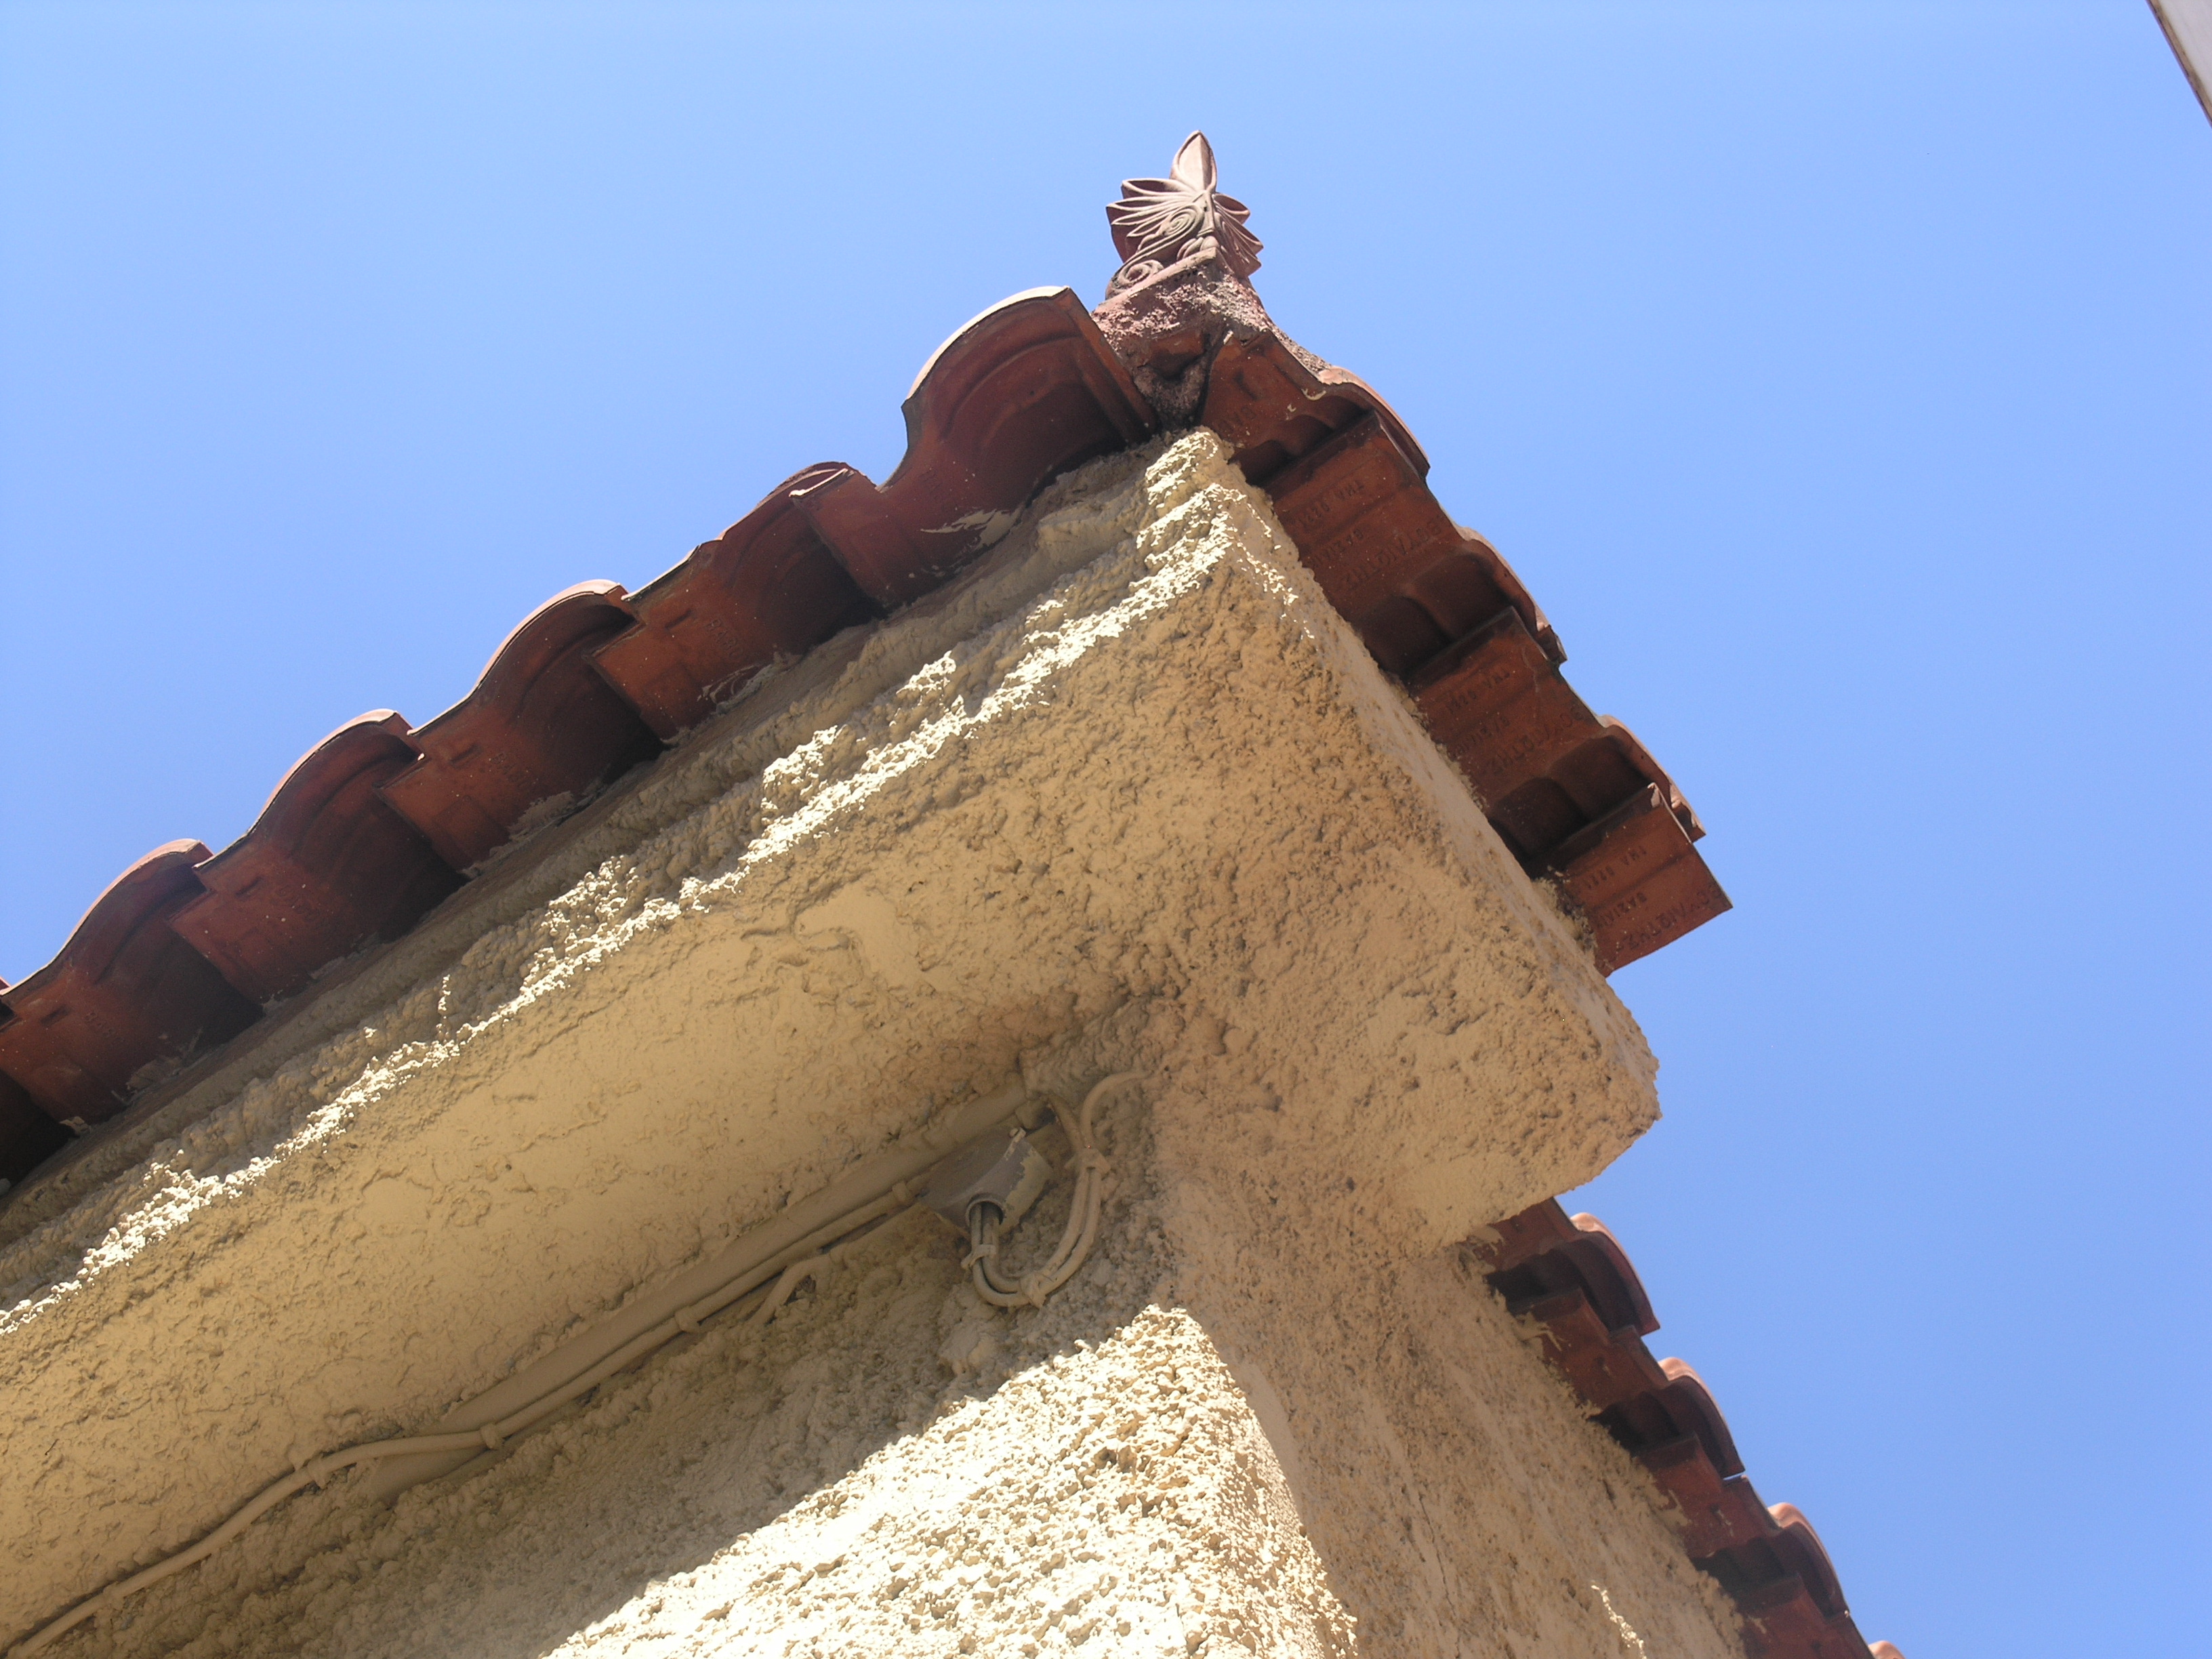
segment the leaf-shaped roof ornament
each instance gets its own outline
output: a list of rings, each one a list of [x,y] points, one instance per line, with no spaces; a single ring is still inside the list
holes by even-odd
[[[1215,156],[1203,132],[1194,132],[1179,149],[1168,178],[1124,181],[1121,199],[1106,208],[1114,242],[1124,262],[1109,285],[1109,296],[1158,276],[1175,265],[1217,258],[1228,275],[1244,283],[1259,269],[1261,244],[1246,228],[1250,211],[1243,203],[1218,192]]]

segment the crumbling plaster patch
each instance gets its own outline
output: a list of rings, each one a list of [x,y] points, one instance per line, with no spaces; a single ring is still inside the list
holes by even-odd
[[[1359,1240],[1364,1269],[1395,1282],[1474,1225],[1594,1174],[1652,1119],[1651,1062],[1639,1036],[1559,918],[1513,866],[1407,708],[1315,590],[1265,508],[1203,431],[1062,480],[976,573],[880,629],[842,641],[751,696],[635,785],[487,878],[486,890],[367,965],[249,1064],[234,1063],[21,1215],[1,1263],[0,1372],[13,1408],[0,1467],[1,1622],[13,1630],[203,1529],[294,1460],[363,1434],[414,1428],[885,1141],[1123,1010],[1164,1148],[1158,1213],[1179,1267],[1164,1301],[1126,1309],[1099,1343],[1194,1342],[1212,1328],[1282,1403],[1307,1486],[1327,1487],[1303,1413],[1352,1413],[1329,1431],[1374,1437],[1369,1407],[1301,1380],[1272,1355],[1283,1320],[1361,1344],[1279,1283],[1289,1223]],[[1209,1395],[1242,1430],[1261,1433],[1237,1390]]]

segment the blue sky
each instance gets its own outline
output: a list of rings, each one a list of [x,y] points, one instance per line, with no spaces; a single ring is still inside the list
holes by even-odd
[[[808,461],[891,467],[910,376],[950,330],[1005,293],[1065,281],[1095,301],[1112,264],[1102,204],[1202,125],[1267,247],[1257,283],[1285,329],[1390,397],[1430,451],[1438,495],[1512,558],[1561,630],[1577,688],[1635,726],[1698,804],[1735,913],[1614,979],[1661,1055],[1667,1120],[1584,1195],[1634,1254],[1676,1352],[1714,1385],[1765,1497],[1804,1507],[1832,1547],[1863,1628],[1918,1658],[2199,1651],[2208,1447],[2206,1246],[2207,626],[2212,599],[2212,132],[2141,2],[1205,7],[0,4],[0,641],[11,753],[0,801],[0,975],[37,967],[113,873],[162,840],[233,838],[298,754],[365,708],[426,720],[465,693],[503,633],[541,599],[590,576],[641,585]]]

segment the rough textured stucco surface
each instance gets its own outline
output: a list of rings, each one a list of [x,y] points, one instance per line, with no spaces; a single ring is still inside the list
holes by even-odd
[[[1127,1064],[1146,1080],[1114,1121],[1122,1182],[1099,1258],[1045,1310],[988,1316],[959,1283],[957,1243],[918,1215],[877,1233],[820,1291],[764,1328],[718,1326],[614,1383],[487,1471],[376,1506],[351,1486],[291,1502],[227,1554],[151,1591],[57,1652],[1046,1651],[1613,1653],[1624,1641],[1606,1603],[1664,1653],[1729,1653],[1720,1604],[1683,1561],[1633,1467],[1587,1424],[1448,1247],[1480,1224],[1591,1176],[1656,1115],[1649,1053],[1565,923],[1511,863],[1413,716],[1308,581],[1264,507],[1204,432],[1089,467],[1051,489],[985,565],[948,592],[763,685],[646,776],[544,838],[171,1105],[0,1218],[0,1379],[12,1406],[0,1456],[0,1627],[12,1632],[201,1532],[297,1459],[368,1435],[413,1431],[958,1100],[1017,1073],[1064,1087]]]

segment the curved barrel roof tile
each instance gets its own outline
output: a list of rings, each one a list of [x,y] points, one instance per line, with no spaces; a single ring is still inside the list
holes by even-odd
[[[660,750],[660,742],[639,714],[592,665],[588,653],[632,623],[635,616],[620,584],[594,580],[572,586],[544,604],[503,641],[470,696],[413,733],[419,752],[409,765],[376,787],[376,793],[427,839],[450,867],[467,872],[509,842],[525,821],[552,803],[578,804],[611,780]]]
[[[170,925],[240,991],[262,1004],[295,994],[324,965],[347,956],[371,939],[397,938],[462,881],[421,833],[379,797],[377,789],[413,763],[422,750],[404,718],[380,709],[348,722],[295,764],[246,835],[196,869],[206,893],[185,902]]]
[[[252,1023],[260,1010],[173,930],[170,918],[204,890],[195,871],[210,852],[196,840],[168,842],[133,864],[95,901],[52,962],[0,994],[0,1070],[55,1121],[79,1131],[119,1112],[132,1091],[202,1047],[225,1040]]]
[[[865,593],[888,610],[932,591],[1006,533],[1020,509],[1049,478],[1084,461],[1129,447],[1157,429],[1158,419],[1072,289],[1029,290],[991,308],[964,326],[933,356],[902,406],[908,448],[880,489],[848,467],[794,491],[802,509]]]
[[[53,962],[0,993],[0,1181],[15,1181],[150,1080],[251,1024],[263,1003],[296,994],[332,959],[404,932],[501,848],[672,744],[763,669],[932,591],[1005,534],[1023,507],[1059,472],[1195,418],[1220,434],[1382,669],[1401,678],[1510,849],[1587,922],[1597,967],[1608,973],[1719,915],[1729,904],[1692,845],[1705,832],[1690,805],[1625,725],[1592,714],[1559,674],[1566,655],[1551,623],[1498,551],[1449,518],[1427,487],[1428,459],[1393,409],[1355,375],[1315,360],[1276,331],[1248,286],[1204,252],[1119,288],[1094,317],[1066,287],[1018,294],[963,325],[927,361],[903,405],[908,448],[883,486],[836,462],[793,474],[733,526],[634,595],[605,580],[565,590],[515,629],[465,699],[417,731],[385,710],[351,721],[295,764],[246,836],[216,857],[198,842],[173,842],[132,866],[98,899]],[[1686,1551],[1735,1595],[1758,1659],[1862,1659],[1867,1654],[1823,1546],[1796,1509],[1759,1502],[1711,1391],[1680,1360],[1654,1361],[1642,1339],[1658,1326],[1632,1265],[1609,1231],[1548,1201],[1499,1223],[1476,1254],[1510,1309],[1543,1328],[1545,1353],[1674,1504]]]
[[[1665,1409],[1672,1423],[1680,1432],[1694,1436],[1718,1474],[1726,1479],[1743,1473],[1744,1466],[1723,1414],[1700,1376],[1682,1359],[1670,1357],[1661,1361],[1661,1370],[1666,1376]]]
[[[702,544],[680,564],[631,597],[636,623],[592,649],[592,663],[665,743],[672,742],[776,659],[798,657],[840,629],[882,614],[853,580],[798,504],[800,493],[853,469],[835,463],[813,465],[787,479],[717,539]]]
[[[384,711],[344,726],[293,768],[248,834],[217,857],[183,842],[125,876],[54,963],[0,997],[0,1180],[48,1155],[52,1136],[20,1119],[21,1099],[71,1127],[101,1121],[165,1066],[240,1030],[263,1005],[300,994],[328,963],[409,928],[495,854],[661,752],[767,668],[933,590],[998,540],[1038,490],[1063,471],[1195,416],[1224,437],[1246,478],[1267,493],[1305,561],[1386,670],[1402,678],[1511,851],[1587,921],[1597,966],[1608,973],[1717,915],[1728,902],[1691,844],[1703,831],[1686,802],[1625,726],[1592,714],[1558,674],[1565,654],[1549,623],[1502,556],[1447,516],[1425,484],[1428,460],[1395,411],[1357,376],[1320,362],[1279,335],[1241,283],[1221,309],[1218,270],[1200,257],[1122,289],[1094,316],[1066,287],[1031,290],[984,311],[933,354],[904,403],[908,451],[881,487],[850,466],[825,462],[788,477],[741,520],[633,596],[608,580],[572,587],[535,611],[502,644],[467,697],[419,729]],[[1614,1319],[1627,1286],[1592,1245],[1585,1300]],[[136,942],[124,967],[90,968],[94,937],[127,911]],[[1631,1394],[1649,1381],[1640,1372],[1612,1380]]]
[[[1621,1285],[1642,1286],[1616,1239],[1594,1216],[1569,1217],[1553,1200],[1499,1222],[1465,1249],[1511,1313],[1540,1327],[1544,1355],[1580,1395],[1591,1417],[1645,1469],[1670,1503],[1686,1554],[1728,1591],[1743,1618],[1746,1648],[1758,1659],[1902,1659],[1887,1643],[1869,1647],[1856,1629],[1828,1553],[1802,1513],[1791,1504],[1764,1505],[1748,1479],[1725,1419],[1702,1378],[1680,1358],[1655,1363],[1641,1339],[1659,1327],[1620,1317]],[[1605,1267],[1592,1273],[1592,1245],[1603,1249]]]
[[[1579,1212],[1570,1218],[1579,1237],[1561,1248],[1577,1261],[1579,1273],[1601,1308],[1618,1310],[1618,1316],[1607,1320],[1609,1328],[1630,1328],[1639,1336],[1653,1334],[1659,1327],[1645,1290],[1625,1250],[1605,1224],[1595,1216]]]

